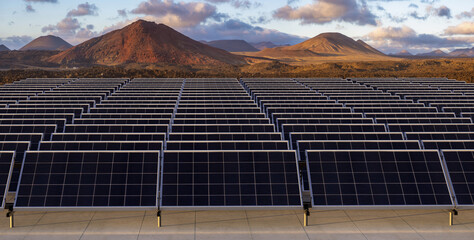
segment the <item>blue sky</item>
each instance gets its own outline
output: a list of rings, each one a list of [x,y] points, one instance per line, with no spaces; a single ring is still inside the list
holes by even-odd
[[[362,40],[387,53],[406,49],[414,53],[430,51],[436,49],[449,50],[474,46],[474,1],[470,0],[294,0],[266,0],[262,1],[246,0],[126,0],[17,0],[3,1],[0,11],[0,43],[12,49],[18,49],[36,37],[49,34],[57,35],[74,45],[89,39],[122,27],[138,19],[144,19],[164,23],[197,40],[242,39],[250,42],[271,41],[278,44],[295,44],[323,32],[340,32],[353,38]]]

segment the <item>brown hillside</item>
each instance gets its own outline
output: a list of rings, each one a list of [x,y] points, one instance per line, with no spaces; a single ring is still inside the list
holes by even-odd
[[[70,65],[79,64],[89,64],[112,65],[131,63],[178,64],[184,65],[223,64],[231,64],[236,65],[245,63],[242,57],[234,55],[230,53],[193,40],[186,36],[163,24],[139,20],[123,28],[89,40],[66,51],[60,53],[48,59],[51,62]]]
[[[21,51],[34,50],[38,50],[57,51],[55,50],[62,51],[68,49],[72,47],[73,46],[61,38],[56,36],[50,35],[46,36],[42,36],[35,39],[20,49],[19,50]]]
[[[378,57],[386,55],[372,47],[361,40],[356,41],[340,33],[323,33],[304,42],[292,46],[272,48],[270,49],[265,49],[256,54],[259,56],[277,57],[325,57],[348,56],[356,56],[361,55]]]

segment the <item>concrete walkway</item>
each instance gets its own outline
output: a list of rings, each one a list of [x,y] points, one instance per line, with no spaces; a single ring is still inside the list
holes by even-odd
[[[126,239],[234,239],[242,240],[249,239],[293,240],[306,239],[348,239],[352,240],[365,239],[441,239],[470,240],[474,239],[474,210],[462,210],[455,218],[455,226],[448,226],[448,212],[441,210],[389,210],[385,211],[373,210],[365,210],[353,211],[312,211],[310,218],[310,226],[303,228],[303,211],[209,211],[163,212],[163,227],[157,229],[156,212],[16,212],[15,219],[16,227],[9,230],[9,220],[5,217],[0,217],[0,239],[4,240],[17,239],[43,239],[47,240],[62,239],[111,239],[115,240]]]

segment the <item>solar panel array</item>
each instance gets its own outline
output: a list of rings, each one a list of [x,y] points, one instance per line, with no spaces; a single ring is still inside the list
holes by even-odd
[[[342,79],[329,78],[299,79],[137,79],[25,79],[0,87],[0,177],[0,194],[16,193],[14,207],[19,210],[80,209],[94,208],[107,209],[278,209],[307,207],[322,208],[474,208],[474,102],[473,85],[449,79],[427,78],[380,79],[376,78]]]

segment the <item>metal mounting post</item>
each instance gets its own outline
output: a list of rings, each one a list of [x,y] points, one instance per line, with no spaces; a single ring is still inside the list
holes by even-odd
[[[308,227],[309,221],[308,222],[310,214],[309,208],[305,208],[304,211],[304,224],[305,228],[307,225]]]
[[[455,225],[454,224],[454,216],[458,215],[458,211],[456,209],[452,209],[449,213],[449,226]]]
[[[9,220],[10,224],[10,228],[14,228],[14,212],[12,207],[11,206],[8,210],[7,215],[6,213],[6,217],[8,217],[10,221]]]
[[[161,210],[158,210],[157,213],[157,227],[160,228],[161,226]]]

